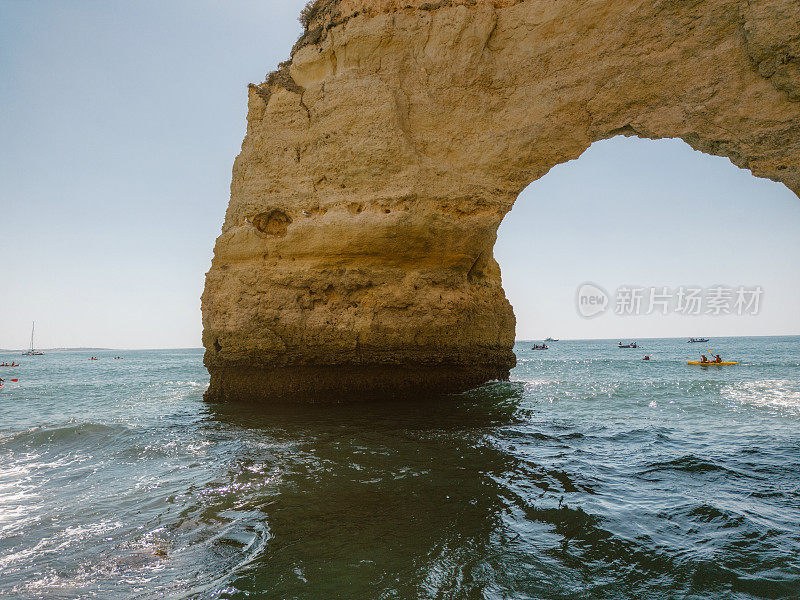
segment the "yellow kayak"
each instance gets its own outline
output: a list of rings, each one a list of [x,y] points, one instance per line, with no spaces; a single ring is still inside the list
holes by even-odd
[[[739,362],[715,362],[687,361],[688,366],[689,365],[712,366],[719,365],[737,365]]]

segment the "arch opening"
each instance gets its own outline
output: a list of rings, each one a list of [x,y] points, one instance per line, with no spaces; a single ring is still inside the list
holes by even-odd
[[[696,151],[679,139],[654,140],[619,136],[596,142],[577,159],[560,164],[525,188],[499,226],[494,255],[502,271],[502,284],[516,315],[515,339],[540,341],[549,336],[567,338],[634,338],[710,335],[781,335],[800,332],[800,318],[785,320],[800,294],[800,276],[795,263],[800,254],[800,203],[794,193],[782,184],[760,178],[722,158]],[[719,315],[676,313],[676,294],[680,288],[712,290],[720,286],[730,290],[760,288],[765,292],[755,314],[738,315],[736,310]],[[607,292],[610,303],[603,311],[587,316],[578,304],[578,290],[588,281]],[[640,290],[641,300],[635,315],[614,308],[615,289]],[[651,291],[666,289],[671,301],[668,306],[649,306]]]

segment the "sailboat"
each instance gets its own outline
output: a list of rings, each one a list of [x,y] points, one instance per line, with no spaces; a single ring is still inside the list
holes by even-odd
[[[34,340],[35,322],[33,322],[32,325],[30,348],[28,351],[22,353],[23,355],[30,356],[37,356],[44,355],[44,352],[40,351],[34,349]]]

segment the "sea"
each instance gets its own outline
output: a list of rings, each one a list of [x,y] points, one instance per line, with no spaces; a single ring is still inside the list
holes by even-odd
[[[0,362],[18,360],[20,368],[0,368],[6,383],[0,394],[0,598],[29,599],[245,599],[711,599],[800,598],[800,337],[714,338],[707,344],[687,344],[685,339],[646,339],[638,349],[618,349],[617,340],[553,341],[548,350],[532,350],[530,341],[515,344],[518,363],[509,380],[448,397],[324,406],[275,406],[207,403],[202,399],[208,380],[200,350],[106,351],[56,352],[37,357],[0,353]],[[738,366],[687,366],[706,347]]]

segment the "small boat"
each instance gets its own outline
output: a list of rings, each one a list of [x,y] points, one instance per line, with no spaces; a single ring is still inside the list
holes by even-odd
[[[530,349],[535,350],[546,350],[550,348],[545,344],[540,345],[534,344],[534,346]]]
[[[39,356],[44,355],[44,352],[35,350],[34,345],[34,338],[35,322],[33,322],[32,327],[30,347],[28,351],[22,353],[22,355],[31,356]]]
[[[20,366],[19,363],[14,363],[13,360],[11,364],[5,363],[0,364],[0,367],[18,367]]]
[[[687,361],[687,365],[708,366],[733,365],[737,365],[739,362],[729,361],[716,362],[712,361]]]
[[[686,342],[689,343],[701,343],[708,342],[710,338],[691,338]]]
[[[620,343],[619,341],[618,348],[624,349],[631,348],[638,348],[637,342],[633,342],[624,346],[621,341]]]
[[[551,337],[548,337],[543,341],[547,342],[551,342],[560,341],[557,339],[555,339]]]

